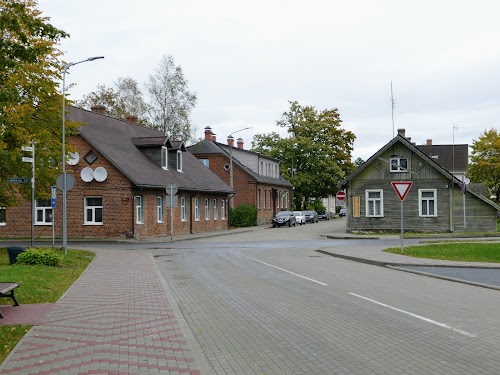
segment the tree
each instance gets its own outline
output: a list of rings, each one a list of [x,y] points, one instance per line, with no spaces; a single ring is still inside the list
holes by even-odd
[[[356,168],[361,166],[361,165],[365,163],[365,162],[362,158],[358,157],[354,162],[354,164]]]
[[[500,203],[500,134],[494,127],[481,135],[478,140],[474,140],[472,146],[471,163],[469,169],[469,177],[472,182],[483,183],[486,187],[490,195],[495,197],[496,202]]]
[[[68,36],[65,32],[52,26],[37,8],[37,2],[33,0],[0,0],[0,158],[0,206],[12,206],[19,202],[19,191],[29,197],[29,184],[17,186],[8,183],[8,177],[31,177],[31,164],[22,162],[21,146],[28,146],[33,139],[36,143],[37,189],[37,196],[42,197],[50,196],[50,186],[54,183],[58,170],[58,163],[61,159],[61,96],[58,92],[56,82],[60,80],[63,66],[58,59],[62,54],[56,47],[60,40]],[[68,123],[68,130],[72,131],[72,125]]]
[[[171,55],[162,57],[159,67],[155,70],[154,74],[150,75],[146,85],[150,98],[150,121],[153,127],[174,139],[182,140],[186,142],[192,139],[194,135],[194,131],[189,116],[196,103],[197,97],[195,93],[191,93],[188,89],[188,82],[185,78],[181,67],[176,65]]]
[[[284,178],[288,179],[294,186],[294,206],[298,208],[307,206],[324,197],[335,194],[342,179],[354,170],[354,165],[351,161],[351,154],[355,137],[353,133],[340,128],[342,121],[337,109],[329,109],[318,111],[312,106],[301,106],[297,101],[290,102],[290,110],[282,115],[281,119],[276,122],[279,126],[287,129],[288,137],[282,137],[275,132],[255,135],[252,144],[252,150],[277,159],[281,160],[281,172]]]
[[[86,95],[80,100],[75,103],[79,106],[90,110],[92,106],[99,105],[104,105],[109,115],[113,117],[125,120],[130,115],[134,115],[138,117],[139,124],[148,126],[148,111],[149,107],[145,101],[141,90],[137,81],[129,77],[120,77],[114,83],[113,87],[108,87],[101,84],[97,86],[97,90]]]

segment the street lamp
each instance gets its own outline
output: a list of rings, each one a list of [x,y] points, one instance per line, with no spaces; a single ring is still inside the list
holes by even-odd
[[[230,186],[234,191],[233,184],[234,186],[233,175],[233,165],[232,150],[234,142],[232,135],[236,133],[240,132],[244,130],[251,129],[251,127],[245,127],[247,128],[240,129],[236,131],[235,131],[228,135],[228,140],[231,139],[229,146],[230,160]],[[234,193],[233,195],[230,199],[230,208],[234,208]]]
[[[65,154],[65,76],[69,68],[75,65],[82,63],[104,58],[104,56],[97,56],[95,57],[90,57],[84,60],[72,63],[67,63],[64,67],[63,73],[62,92],[62,165],[63,185],[62,194],[63,192],[62,201],[62,247],[66,255],[67,251],[67,186],[67,179],[65,165],[66,161]]]

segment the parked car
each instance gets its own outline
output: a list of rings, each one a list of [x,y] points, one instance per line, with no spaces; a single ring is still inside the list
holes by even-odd
[[[306,222],[316,223],[320,220],[318,220],[318,215],[316,211],[314,210],[313,210],[304,211],[304,213],[306,218]]]
[[[279,227],[282,226],[286,225],[290,227],[296,225],[296,219],[292,211],[280,211],[272,218],[273,228],[277,226]]]
[[[346,215],[346,210],[345,208],[341,208],[339,211],[339,217],[345,217]]]
[[[294,215],[296,219],[296,223],[300,224],[301,225],[306,224],[306,219],[305,215],[303,211],[293,211],[293,215]]]
[[[319,211],[317,212],[318,216],[318,219],[321,220],[330,220],[330,212],[326,211]]]

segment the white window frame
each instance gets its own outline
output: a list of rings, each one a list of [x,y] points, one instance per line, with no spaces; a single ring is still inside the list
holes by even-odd
[[[177,150],[177,171],[182,172],[182,152],[181,150]]]
[[[52,225],[53,211],[50,200],[37,200],[39,199],[35,200],[35,225]],[[42,214],[42,220],[40,221],[38,220],[39,212],[43,213]],[[48,204],[50,205],[42,205],[42,203]]]
[[[210,220],[210,200],[209,198],[205,198],[205,220]]]
[[[260,205],[261,201],[260,203],[261,199],[261,190],[260,187],[257,191],[257,209],[261,209]]]
[[[200,200],[197,196],[195,199],[195,221],[200,221]]]
[[[422,217],[437,217],[437,189],[419,189],[418,191],[419,207],[419,216]],[[426,192],[431,192],[433,193],[433,197],[423,197],[422,194]],[[430,210],[429,209],[432,204],[433,208],[433,214],[429,214]],[[423,214],[424,205],[427,210],[427,214]]]
[[[402,157],[393,157],[395,158],[390,158],[390,172],[395,173],[404,172],[408,172],[408,158]],[[406,161],[406,167],[401,167],[401,163],[402,159]]]
[[[384,206],[383,193],[383,189],[368,189],[370,190],[365,190],[365,198],[366,206],[365,211],[366,209],[365,216],[368,217],[383,217],[384,215]],[[371,198],[369,197],[370,193],[380,193],[380,197],[378,198]],[[376,202],[380,200],[380,211],[378,214],[376,211]],[[370,214],[370,206],[372,206],[373,204],[373,214]]]
[[[185,196],[182,196],[181,199],[181,221],[185,222],[186,220],[187,222],[187,200]]]
[[[135,196],[136,216],[136,224],[144,224],[144,200],[143,196],[139,195]]]
[[[157,196],[156,200],[157,210],[157,223],[164,223],[164,200],[163,196]]]
[[[225,199],[221,199],[221,220],[226,220],[226,201]]]
[[[168,170],[168,149],[166,146],[162,146],[161,153],[161,165],[164,170]]]
[[[217,198],[214,198],[213,207],[214,216],[214,220],[218,220],[218,202]]]
[[[102,196],[86,196],[88,197],[84,197],[84,225],[103,225],[103,213]],[[94,199],[96,198],[101,200],[101,205],[90,205],[88,202],[89,199]],[[101,221],[97,221],[96,218],[96,211],[100,209],[101,211]],[[87,211],[90,210],[92,214],[92,220],[88,220]]]
[[[0,226],[5,226],[7,221],[7,216],[6,207],[0,207],[0,212],[2,212],[4,213],[0,215]]]

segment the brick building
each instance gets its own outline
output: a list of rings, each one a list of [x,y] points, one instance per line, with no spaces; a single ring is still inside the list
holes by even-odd
[[[131,116],[127,122],[104,115],[102,107],[94,107],[92,111],[71,107],[67,117],[68,121],[75,121],[82,124],[77,135],[68,136],[68,141],[75,151],[68,160],[67,172],[73,176],[75,181],[74,187],[67,192],[67,228],[68,238],[140,238],[170,235],[171,216],[174,235],[228,229],[228,197],[234,190],[197,160],[186,148],[182,142],[170,140],[160,132],[137,125]],[[53,213],[50,201],[36,200],[35,238],[52,237],[52,221],[54,217],[55,234],[59,237],[61,233],[62,212],[61,205],[62,193],[58,191],[56,208]],[[31,223],[26,218],[32,217],[29,201],[26,205],[3,209],[0,237],[30,237]],[[172,213],[169,207],[170,199],[166,192],[166,186],[175,185],[178,190]]]
[[[290,208],[290,200],[293,187],[291,183],[280,176],[280,164],[279,160],[265,156],[261,154],[244,149],[244,143],[241,138],[237,138],[237,146],[234,148],[234,140],[231,135],[227,140],[227,144],[217,142],[215,136],[210,127],[205,127],[205,139],[187,149],[189,151],[222,180],[231,186],[231,158],[232,160],[234,197],[230,198],[230,203],[236,207],[242,204],[255,205],[258,209],[258,224],[270,223],[274,214],[278,211]]]

